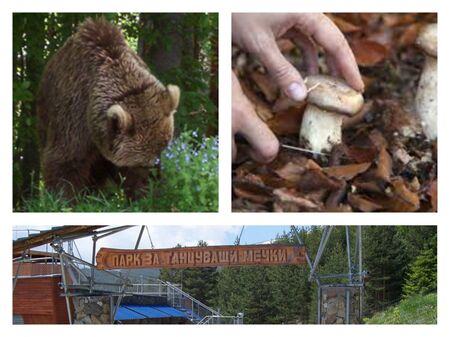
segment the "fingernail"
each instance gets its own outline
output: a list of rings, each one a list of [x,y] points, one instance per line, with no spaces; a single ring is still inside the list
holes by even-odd
[[[296,101],[301,101],[305,99],[307,95],[307,90],[305,85],[297,82],[292,82],[288,87],[286,91],[287,96],[292,99]]]

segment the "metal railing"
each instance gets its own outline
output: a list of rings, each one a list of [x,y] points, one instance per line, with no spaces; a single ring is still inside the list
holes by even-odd
[[[24,262],[42,262],[46,259],[48,263],[53,265],[58,272],[65,275],[65,280],[60,284],[65,296],[88,296],[101,293],[116,296],[129,296],[136,295],[166,297],[167,304],[185,313],[191,322],[199,324],[243,324],[243,315],[231,316],[223,316],[219,312],[196,299],[181,289],[181,285],[168,282],[156,278],[131,275],[123,276],[120,272],[101,270],[97,270],[94,265],[74,256],[61,251],[58,260],[54,259],[48,261],[48,258],[19,258],[14,261],[17,263]],[[15,277],[15,282],[19,276],[19,270],[17,270]]]
[[[215,315],[209,316],[204,316],[202,320],[198,322],[199,325],[214,324],[227,324],[231,325],[238,324],[243,324],[243,314],[239,314],[236,316],[226,316],[218,315],[220,316]]]

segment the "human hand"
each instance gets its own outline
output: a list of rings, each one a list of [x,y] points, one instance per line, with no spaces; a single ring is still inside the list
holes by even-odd
[[[308,69],[308,72],[314,74],[318,72],[317,52],[317,45],[321,46],[327,54],[327,62],[332,75],[344,78],[355,90],[363,91],[364,85],[354,56],[344,36],[329,18],[319,13],[240,13],[232,15],[232,38],[234,43],[251,53],[263,63],[270,75],[284,93],[293,100],[300,101],[306,98],[307,90],[302,77],[292,64],[286,60],[278,48],[276,40],[283,37],[290,38],[296,45],[302,49]]]
[[[237,152],[236,146],[234,138],[237,133],[241,135],[248,141],[251,146],[250,155],[253,159],[259,162],[271,162],[276,156],[279,149],[279,144],[278,140],[268,127],[257,115],[252,105],[244,94],[236,75],[232,71],[232,149],[233,161],[235,160]]]

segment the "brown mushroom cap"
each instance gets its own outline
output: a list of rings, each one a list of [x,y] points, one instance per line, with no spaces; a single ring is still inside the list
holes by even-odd
[[[361,109],[364,102],[362,94],[352,88],[344,81],[334,77],[323,75],[315,75],[307,77],[306,84],[309,91],[307,102],[315,105],[324,110],[347,115],[354,115]]]
[[[417,45],[427,54],[434,57],[437,57],[437,24],[429,24],[424,27],[423,27],[418,36],[416,42]]]

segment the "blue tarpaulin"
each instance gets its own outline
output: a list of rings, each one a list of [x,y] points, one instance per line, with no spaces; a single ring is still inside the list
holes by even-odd
[[[121,305],[118,309],[116,315],[115,320],[135,320],[149,318],[156,318],[179,317],[187,317],[187,314],[181,311],[171,307],[153,306],[129,305]]]

